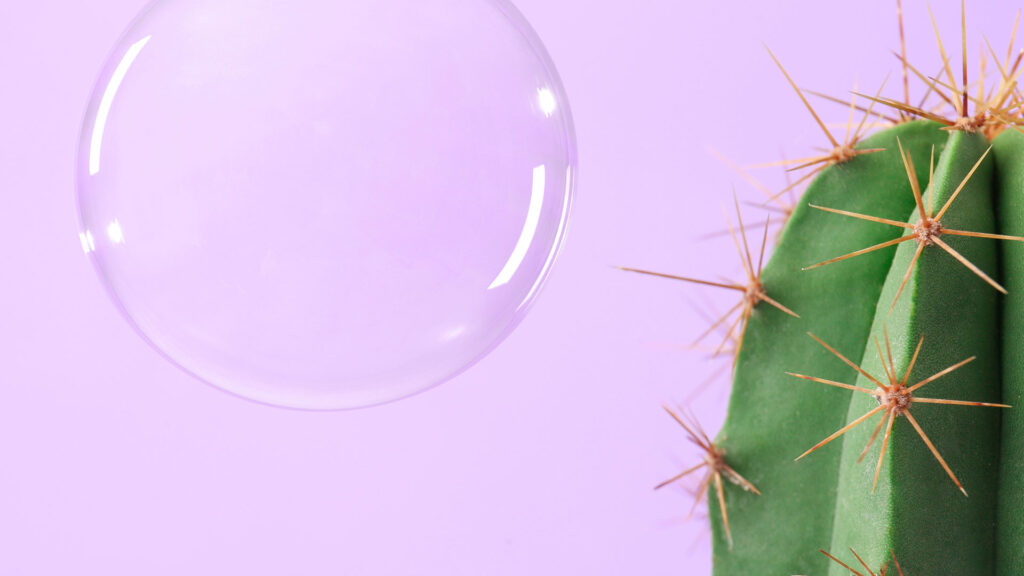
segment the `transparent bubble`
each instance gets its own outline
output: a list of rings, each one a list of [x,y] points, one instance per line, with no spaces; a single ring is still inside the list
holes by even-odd
[[[558,76],[539,39],[519,13],[504,0],[167,0],[153,4],[129,28],[101,74],[81,134],[77,179],[82,244],[121,310],[152,345],[190,373],[229,392],[266,403],[309,410],[369,406],[415,393],[453,377],[493,349],[521,320],[549,271],[564,234],[575,179],[576,149],[569,108]]]

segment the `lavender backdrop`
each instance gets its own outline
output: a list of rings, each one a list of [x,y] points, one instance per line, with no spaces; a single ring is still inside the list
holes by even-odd
[[[73,157],[79,124],[93,80],[110,46],[144,0],[4,2],[0,6],[0,195],[0,247],[0,574],[6,576],[84,574],[120,575],[241,574],[254,575],[707,574],[708,543],[703,520],[683,521],[690,502],[685,490],[650,490],[696,454],[658,404],[683,400],[718,367],[682,347],[706,325],[693,306],[725,308],[721,295],[612,271],[611,264],[627,264],[709,276],[739,273],[728,239],[698,240],[721,227],[721,208],[733,183],[748,199],[759,196],[704,150],[709,144],[744,164],[804,153],[823,139],[759,44],[768,43],[801,84],[843,95],[859,75],[861,88],[873,91],[896,63],[889,50],[897,47],[895,0],[721,2],[521,0],[517,4],[547,43],[570,94],[578,128],[582,177],[570,238],[549,285],[529,318],[495,353],[456,381],[410,400],[365,411],[319,414],[284,411],[241,401],[191,379],[146,347],[110,305],[78,243],[72,195]],[[984,30],[996,46],[1005,46],[1017,3],[976,3],[968,8],[972,51]],[[931,67],[937,61],[924,1],[906,0],[911,57]],[[711,431],[724,416],[725,388],[721,379],[693,403]],[[959,3],[935,5],[941,28],[955,47]],[[826,117],[842,122],[846,111],[821,103]],[[777,187],[783,178],[769,170],[764,180]]]

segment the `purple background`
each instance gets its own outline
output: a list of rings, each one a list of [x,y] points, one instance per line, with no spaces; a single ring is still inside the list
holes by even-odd
[[[3,195],[0,262],[0,575],[126,575],[235,574],[262,575],[707,574],[708,538],[703,521],[683,522],[690,499],[684,490],[650,490],[697,455],[658,404],[683,400],[719,366],[683,348],[705,325],[693,305],[724,307],[731,297],[613,271],[615,263],[710,277],[740,273],[728,239],[698,240],[722,227],[721,207],[733,182],[748,199],[759,196],[704,150],[710,145],[745,164],[804,154],[823,139],[759,44],[767,42],[802,85],[843,95],[859,76],[864,91],[873,91],[896,63],[889,50],[898,47],[894,0],[737,2],[522,0],[517,4],[544,39],[562,74],[575,113],[581,160],[580,191],[566,249],[533,313],[498,350],[466,374],[426,394],[386,406],[357,412],[301,413],[244,402],[193,380],[150,350],[115,312],[80,248],[72,198],[74,151],[85,103],[103,58],[144,0],[4,2],[0,9],[0,191]],[[1004,47],[1017,5],[1000,1],[969,7],[970,48],[976,59],[981,30]],[[906,0],[911,57],[929,69],[938,62],[923,1]],[[725,388],[721,378],[693,404],[712,433],[723,418]],[[934,6],[947,41],[957,52],[958,2]],[[818,108],[831,120],[845,121],[845,110],[823,103]],[[765,172],[773,187],[783,182],[777,171]],[[887,92],[898,96],[897,74]]]

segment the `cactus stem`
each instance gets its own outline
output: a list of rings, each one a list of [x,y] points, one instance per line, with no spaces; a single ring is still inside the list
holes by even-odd
[[[886,429],[875,471],[873,490],[876,486],[895,420],[901,416],[905,416],[947,474],[966,497],[967,493],[959,480],[911,413],[911,406],[916,403],[1003,408],[1011,407],[1005,404],[915,397],[914,392],[974,361],[974,356],[946,368],[910,386],[906,385],[923,346],[924,336],[920,338],[914,353],[902,378],[898,375],[887,330],[883,329],[887,354],[883,353],[881,343],[875,338],[875,346],[885,372],[886,385],[813,334],[808,334],[835,356],[877,385],[877,390],[872,390],[847,384],[794,373],[786,373],[799,378],[872,395],[879,405],[826,438],[799,456],[796,460],[804,458],[880,412],[883,416],[857,462],[862,459],[877,437],[884,421]]]
[[[926,207],[911,155],[903,149],[901,142],[897,139],[899,149],[920,217],[919,221],[913,225],[903,222],[847,211],[815,205],[811,207],[827,212],[877,223],[904,228],[911,234],[818,263],[803,269],[810,270],[889,247],[910,240],[916,240],[919,245],[890,307],[890,311],[894,308],[926,246],[937,246],[946,252],[999,292],[1006,294],[1006,290],[987,274],[939,237],[945,234],[959,236],[1024,242],[1024,237],[1019,237],[950,229],[943,227],[941,220],[991,151],[991,147],[980,157],[937,213],[931,205],[932,196],[929,192],[929,206]],[[934,150],[932,160],[932,171],[934,167]]]
[[[727,540],[732,546],[732,538],[724,496],[723,476],[730,482],[753,494],[761,495],[760,491],[751,483],[729,466],[725,458],[725,451],[714,443],[692,415],[685,418],[668,407],[663,405],[666,412],[685,430],[688,440],[700,448],[704,453],[703,461],[692,467],[655,486],[656,490],[676,482],[701,469],[706,469],[705,475],[701,482],[690,515],[709,489],[712,483],[714,483]]]

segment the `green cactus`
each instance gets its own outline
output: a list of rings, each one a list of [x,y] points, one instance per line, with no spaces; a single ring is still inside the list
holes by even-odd
[[[992,56],[1000,72],[995,85],[968,95],[967,77],[955,78],[940,40],[946,70],[940,79],[921,78],[953,109],[949,116],[876,95],[868,100],[895,109],[896,124],[861,140],[862,123],[845,144],[836,141],[816,114],[833,150],[810,162],[814,177],[790,217],[766,266],[756,265],[741,216],[733,236],[747,272],[746,283],[705,282],[687,277],[626,270],[733,289],[743,294],[731,333],[737,340],[732,392],[726,422],[714,441],[677,413],[670,411],[707,455],[704,461],[667,482],[704,468],[701,494],[709,493],[716,576],[880,574],[887,570],[908,576],[1024,574],[1024,312],[1024,99],[1016,84],[1022,60]],[[835,555],[850,550],[857,562],[845,563]],[[904,73],[917,72],[903,57]],[[808,109],[814,110],[786,74]],[[880,114],[867,107],[864,118]]]

